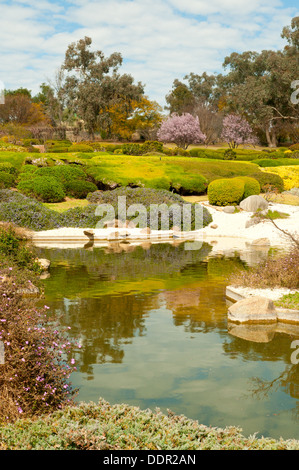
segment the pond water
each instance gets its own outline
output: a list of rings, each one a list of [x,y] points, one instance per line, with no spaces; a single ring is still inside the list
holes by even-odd
[[[38,256],[51,260],[50,277],[44,281],[46,303],[62,326],[71,326],[70,336],[83,345],[76,353],[77,371],[71,377],[72,384],[79,388],[78,401],[98,401],[100,396],[111,403],[125,403],[145,409],[159,408],[165,413],[168,409],[177,414],[183,414],[204,424],[219,427],[232,425],[241,427],[244,435],[253,435],[299,439],[299,366],[291,362],[291,342],[299,336],[295,327],[289,331],[267,331],[267,327],[256,333],[254,342],[250,330],[248,337],[236,335],[227,322],[228,303],[225,294],[227,276],[235,266],[247,266],[250,254],[234,252],[228,257],[212,254],[212,246],[205,243],[200,250],[186,251],[183,244],[157,244],[134,247],[127,245],[112,245],[108,248],[80,249],[37,249]]]

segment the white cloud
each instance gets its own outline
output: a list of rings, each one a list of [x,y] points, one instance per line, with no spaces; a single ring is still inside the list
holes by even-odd
[[[9,87],[27,86],[35,93],[42,82],[53,77],[58,67],[63,61],[67,45],[89,35],[93,40],[93,47],[102,50],[106,56],[115,51],[121,52],[124,59],[122,71],[133,75],[136,81],[142,81],[146,86],[146,92],[150,98],[158,101],[163,105],[165,96],[169,91],[175,78],[182,79],[186,74],[207,72],[211,73],[221,71],[223,59],[233,51],[275,49],[283,47],[284,43],[280,36],[283,25],[288,25],[297,11],[284,7],[283,2],[273,0],[199,0],[109,0],[63,0],[46,1],[0,0],[0,56],[1,66],[0,79]]]

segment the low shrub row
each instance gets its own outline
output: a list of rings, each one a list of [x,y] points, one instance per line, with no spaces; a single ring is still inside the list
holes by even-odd
[[[99,204],[110,204],[114,209],[116,219],[123,214],[118,214],[119,209],[118,204],[118,196],[126,196],[126,207],[128,208],[134,204],[142,204],[146,211],[146,220],[144,226],[150,226],[150,216],[151,206],[156,205],[161,205],[169,207],[175,204],[181,207],[182,223],[183,225],[183,208],[186,203],[180,196],[164,191],[150,189],[132,188],[120,188],[113,191],[109,191],[102,193],[97,191],[89,196],[90,204],[85,207],[79,207],[71,209],[61,213],[49,209],[38,201],[15,191],[7,190],[0,190],[0,220],[13,223],[25,228],[35,231],[50,230],[56,228],[66,227],[87,228],[95,228],[102,218],[104,214],[98,214],[97,209]],[[196,216],[196,204],[190,204],[190,230],[195,229]],[[203,207],[203,226],[208,225],[212,220],[210,213]],[[170,218],[169,229],[173,226],[174,221],[172,212],[169,211]],[[128,215],[128,220],[132,220],[139,216],[135,214]],[[159,224],[157,228],[161,228],[161,220],[159,220]]]

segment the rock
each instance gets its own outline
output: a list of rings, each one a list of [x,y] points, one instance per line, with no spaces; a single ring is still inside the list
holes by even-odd
[[[252,226],[260,223],[261,222],[261,218],[257,217],[254,217],[250,218],[250,219],[246,221],[245,228],[248,228]]]
[[[230,214],[235,212],[235,207],[233,206],[226,206],[223,208],[223,212],[227,213],[231,213]]]
[[[47,271],[49,269],[50,265],[51,264],[49,260],[45,259],[38,259],[36,260],[42,269],[43,271]]]
[[[211,227],[209,228],[216,229],[218,228],[218,225],[216,224],[213,224],[209,226]]]
[[[228,322],[228,333],[233,336],[252,342],[259,343],[267,343],[273,340],[275,335],[276,327],[276,323],[266,324],[237,324]]]
[[[31,297],[31,296],[35,297],[39,296],[40,293],[39,288],[38,288],[31,283],[30,282],[28,288],[22,288],[17,290],[17,294],[20,294],[25,297]]]
[[[146,227],[142,229],[141,228],[140,233],[145,234],[151,234],[151,229],[148,227]]]
[[[277,313],[273,301],[267,298],[257,296],[243,299],[230,306],[228,310],[228,320],[232,322],[238,323],[275,322],[277,321]]]
[[[91,240],[95,239],[94,238],[94,231],[92,230],[84,230],[83,234],[84,232],[84,236],[85,235]]]
[[[248,212],[255,212],[259,210],[264,210],[268,209],[269,205],[267,201],[262,197],[258,195],[252,195],[241,201],[240,206],[241,209]]]
[[[257,246],[257,247],[261,246],[265,247],[263,246],[269,246],[270,244],[270,240],[267,238],[261,238],[254,240],[251,244],[251,246]]]

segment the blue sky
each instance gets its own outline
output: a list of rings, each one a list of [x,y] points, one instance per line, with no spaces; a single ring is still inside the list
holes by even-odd
[[[40,83],[54,80],[55,73],[63,61],[65,52],[69,44],[86,36],[92,37],[93,43],[92,47],[103,51],[106,56],[114,52],[121,52],[124,61],[120,71],[130,73],[136,81],[141,81],[145,86],[145,92],[148,97],[164,106],[165,95],[171,90],[174,78],[182,79],[191,72],[200,74],[205,71],[209,73],[221,72],[223,59],[233,51],[242,52],[246,50],[281,49],[285,43],[280,36],[283,26],[290,24],[292,18],[299,15],[298,0],[117,0],[9,0],[0,0],[0,80],[7,89],[15,89],[21,86],[29,88],[34,94],[38,92]]]

